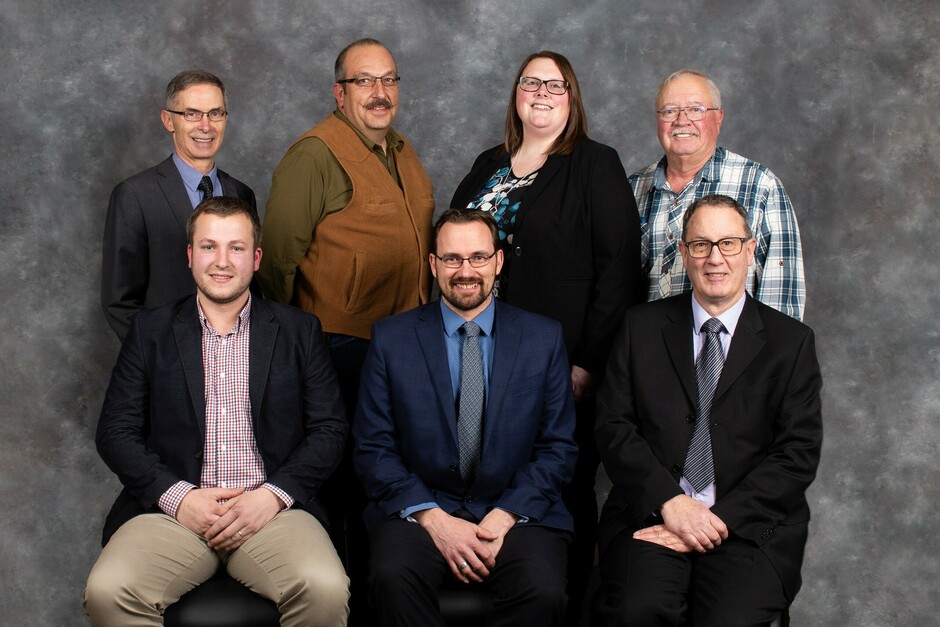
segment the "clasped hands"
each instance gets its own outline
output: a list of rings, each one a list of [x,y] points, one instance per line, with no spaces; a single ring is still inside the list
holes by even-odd
[[[634,539],[655,543],[681,553],[710,551],[722,543],[728,536],[728,529],[724,522],[708,508],[684,494],[672,498],[662,506],[661,513],[664,523],[641,529],[633,534]]]
[[[206,540],[209,547],[215,550],[234,551],[269,522],[283,508],[280,499],[272,492],[265,488],[247,491],[242,488],[233,489],[217,488],[196,488],[187,493],[177,511],[176,517],[181,524]]]
[[[473,581],[479,583],[489,576],[490,570],[496,565],[496,558],[501,548],[506,534],[516,522],[517,518],[505,510],[494,508],[477,524],[450,515],[439,508],[432,508],[416,512],[413,516],[430,535],[436,547],[450,568],[454,578],[463,583]]]

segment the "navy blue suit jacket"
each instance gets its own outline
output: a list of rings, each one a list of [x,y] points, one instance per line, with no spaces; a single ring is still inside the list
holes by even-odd
[[[125,487],[109,512],[103,534],[103,544],[126,521],[139,514],[160,511],[156,504],[162,494],[181,479],[199,486],[205,436],[205,394],[201,327],[194,296],[135,316],[113,371],[98,424],[96,442],[99,454]],[[268,481],[288,493],[296,502],[294,506],[308,510],[323,522],[325,518],[315,499],[318,489],[339,462],[343,454],[348,429],[338,384],[318,318],[300,310],[254,297],[250,320],[249,385],[252,425]]]
[[[570,481],[578,450],[573,439],[575,419],[569,369],[559,323],[497,301],[493,331],[493,363],[485,412],[481,464],[473,485],[466,486],[458,469],[457,414],[448,365],[440,306],[437,301],[374,324],[371,344],[362,371],[358,411],[354,421],[355,467],[371,500],[366,517],[370,525],[380,519],[397,517],[408,507],[433,501],[450,514],[462,507],[481,519],[495,506],[529,518],[529,523],[571,531],[573,520],[560,499],[562,487]]]
[[[128,331],[131,318],[142,308],[151,308],[171,302],[195,292],[195,285],[187,263],[187,241],[185,227],[193,208],[181,176],[171,156],[157,165],[141,172],[118,184],[112,192],[107,213],[102,249],[102,269],[101,302],[108,323],[122,342]],[[256,208],[255,194],[248,186],[218,169],[219,180],[222,186],[221,195],[237,197]]]

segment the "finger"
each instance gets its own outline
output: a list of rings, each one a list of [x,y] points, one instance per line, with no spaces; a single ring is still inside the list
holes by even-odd
[[[458,556],[458,561],[451,561],[450,566],[455,578],[465,584],[469,584],[469,578],[465,573],[470,570],[469,563]]]

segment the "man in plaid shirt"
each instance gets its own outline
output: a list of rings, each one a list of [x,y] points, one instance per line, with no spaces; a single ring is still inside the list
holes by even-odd
[[[321,522],[324,517],[316,498],[320,486],[340,461],[348,431],[337,380],[316,316],[252,296],[248,288],[261,259],[259,219],[254,209],[238,198],[214,197],[198,205],[187,223],[189,265],[197,288],[195,295],[135,316],[111,378],[95,437],[98,451],[124,487],[107,518],[103,535],[104,548],[89,577],[85,593],[85,609],[93,625],[162,625],[162,611],[223,566],[231,576],[278,605],[283,625],[334,627],[347,624],[349,580]]]
[[[659,87],[656,103],[659,139],[665,151],[664,158],[633,174],[629,179],[637,201],[641,224],[641,262],[649,277],[648,301],[688,292],[692,288],[677,251],[684,213],[691,203],[706,195],[720,194],[732,197],[745,207],[757,244],[754,262],[748,270],[746,289],[756,299],[799,320],[803,317],[805,290],[800,234],[795,213],[782,184],[765,166],[716,145],[723,117],[720,92],[717,86],[706,74],[684,68],[668,76]]]

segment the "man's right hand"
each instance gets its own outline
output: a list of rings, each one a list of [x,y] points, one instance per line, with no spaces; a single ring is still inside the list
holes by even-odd
[[[189,491],[183,499],[178,508],[176,514],[178,522],[201,537],[205,538],[206,531],[222,516],[232,507],[229,503],[219,503],[219,501],[226,501],[244,493],[244,488],[231,489],[219,488],[210,488],[200,489],[196,488]]]
[[[685,494],[673,497],[662,506],[661,513],[665,528],[677,537],[692,550],[699,552],[704,552],[712,549],[721,544],[722,540],[727,539],[729,531],[725,523],[708,508]]]
[[[430,535],[435,545],[449,566],[455,578],[463,583],[480,582],[489,575],[489,569],[495,565],[495,557],[482,541],[492,541],[497,539],[497,535],[475,524],[450,515],[438,507],[416,512],[413,516]]]

